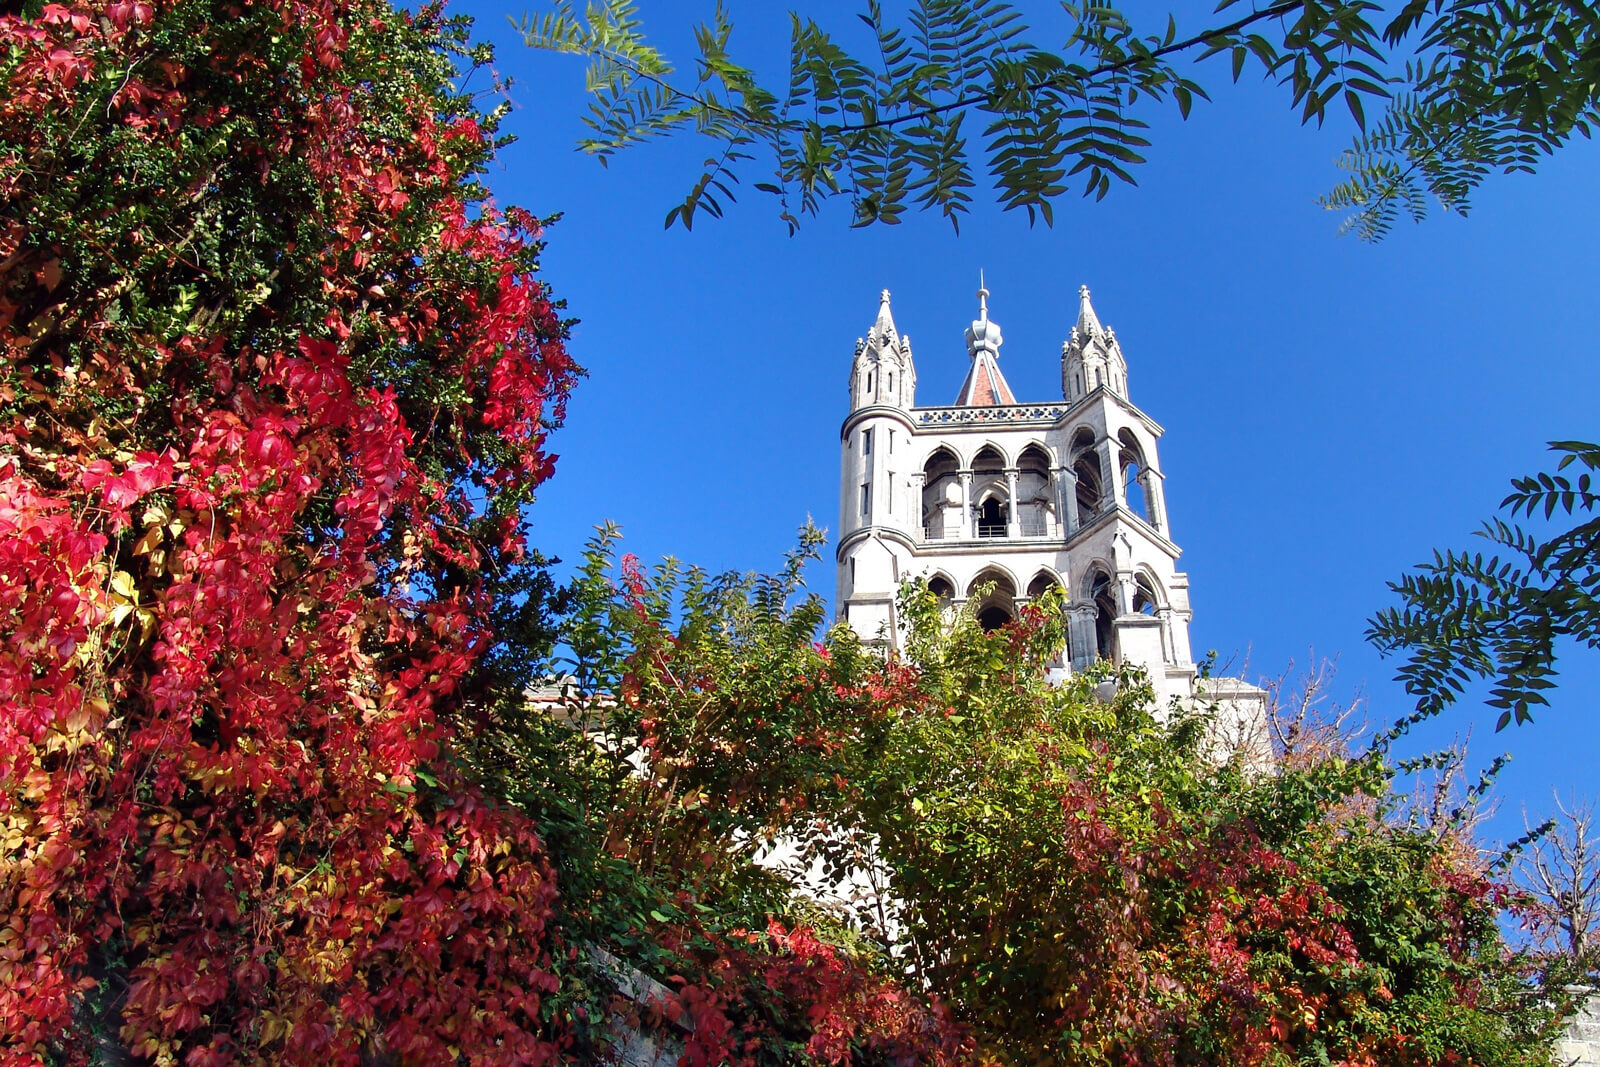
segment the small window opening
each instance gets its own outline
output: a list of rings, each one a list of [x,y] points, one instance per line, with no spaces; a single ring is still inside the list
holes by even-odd
[[[1142,469],[1135,459],[1126,463],[1124,470],[1124,498],[1129,509],[1136,515],[1148,521],[1149,515],[1144,488],[1144,475]]]
[[[1096,575],[1091,588],[1091,595],[1096,608],[1095,624],[1097,653],[1101,659],[1110,660],[1115,659],[1115,632],[1114,621],[1118,613],[1110,579],[1102,573]]]
[[[1007,518],[1004,504],[997,498],[991,497],[980,506],[978,516],[978,536],[983,537],[1004,537],[1007,532]]]
[[[1136,614],[1154,615],[1158,608],[1157,598],[1149,578],[1139,574],[1136,579],[1133,603],[1133,609]]]
[[[985,631],[996,630],[1015,619],[1015,589],[1010,580],[1002,575],[990,573],[979,576],[968,592],[969,597],[976,596],[979,588],[991,582],[993,586],[976,606],[975,618]]]
[[[860,503],[861,509],[861,514],[864,518],[870,514],[870,483],[863,483],[861,486]]]
[[[872,451],[872,429],[867,429],[862,431],[863,453],[866,455],[870,455]]]
[[[1004,607],[997,605],[991,605],[981,609],[977,616],[977,620],[981,628],[986,632],[992,632],[999,629],[1011,621],[1011,614]]]
[[[1081,521],[1087,521],[1098,513],[1101,505],[1102,493],[1100,482],[1098,456],[1090,452],[1080,457],[1075,463],[1073,468],[1077,481],[1075,494]]]
[[[1124,499],[1130,511],[1154,526],[1154,518],[1149,491],[1149,473],[1144,463],[1137,439],[1126,429],[1119,434],[1120,452],[1119,461],[1121,465],[1124,487]]]
[[[1028,588],[1027,593],[1030,600],[1043,596],[1050,590],[1057,587],[1059,583],[1049,573],[1042,572],[1033,579]]]

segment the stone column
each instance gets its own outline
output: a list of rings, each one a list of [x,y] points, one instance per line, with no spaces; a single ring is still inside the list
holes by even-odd
[[[972,539],[975,535],[971,502],[972,471],[961,471],[960,475],[961,493],[961,513],[960,532],[959,536],[963,539]]]
[[[1150,512],[1149,521],[1156,530],[1164,535],[1170,535],[1167,527],[1164,494],[1164,475],[1158,470],[1147,468],[1144,472],[1144,485],[1147,504]]]
[[[1095,627],[1096,609],[1092,601],[1087,603],[1074,603],[1069,609],[1069,627],[1071,658],[1071,666],[1074,671],[1083,671],[1093,664],[1097,656],[1097,645]]]
[[[1080,528],[1080,517],[1078,513],[1076,492],[1077,480],[1076,472],[1069,467],[1057,466],[1054,471],[1058,504],[1057,514],[1060,522],[1064,523],[1066,535],[1070,535]]]
[[[914,472],[909,477],[909,495],[908,510],[912,518],[912,531],[913,540],[920,543],[926,539],[926,518],[923,497],[925,474],[921,472]]]
[[[1122,480],[1122,473],[1117,460],[1118,451],[1115,440],[1108,437],[1099,443],[1098,447],[1102,468],[1102,473],[1108,484],[1105,488],[1109,494],[1102,503],[1126,507],[1125,490]]]
[[[1164,659],[1166,663],[1176,663],[1177,659],[1173,631],[1173,611],[1169,606],[1160,608],[1155,612],[1161,624],[1162,643]]]
[[[1018,471],[1015,467],[1005,470],[1008,496],[1008,514],[1007,533],[1009,538],[1014,539],[1021,537],[1020,512],[1018,498]]]

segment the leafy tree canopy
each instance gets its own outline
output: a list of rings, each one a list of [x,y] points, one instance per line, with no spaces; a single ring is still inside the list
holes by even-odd
[[[1548,693],[1555,688],[1558,644],[1568,640],[1590,650],[1600,649],[1600,492],[1595,480],[1600,467],[1600,445],[1580,442],[1553,442],[1550,448],[1560,456],[1554,470],[1516,479],[1500,506],[1510,519],[1492,518],[1478,533],[1494,547],[1487,553],[1443,551],[1390,586],[1402,603],[1377,613],[1367,634],[1382,652],[1406,654],[1398,676],[1417,701],[1415,713],[1397,729],[1444,711],[1476,680],[1490,681],[1489,706],[1500,710],[1496,729],[1531,721],[1533,709],[1549,705]]]
[[[1204,60],[1224,64],[1235,82],[1252,69],[1282,87],[1302,123],[1322,123],[1333,109],[1346,109],[1361,131],[1340,161],[1349,176],[1322,198],[1326,207],[1347,212],[1346,227],[1367,239],[1380,239],[1402,213],[1420,220],[1434,199],[1446,210],[1467,211],[1473,190],[1493,171],[1527,171],[1578,133],[1587,137],[1600,99],[1600,11],[1579,0],[1531,0],[1491,5],[1472,0],[1410,0],[1392,11],[1368,0],[1288,0],[1252,5],[1223,0],[1212,19],[1197,26],[1141,25],[1103,0],[1063,0],[1064,38],[1060,46],[1039,45],[1024,6],[1005,0],[912,0],[902,16],[868,0],[856,36],[828,29],[803,14],[792,15],[789,74],[782,83],[763,82],[730,51],[732,21],[720,2],[712,22],[697,28],[692,77],[682,75],[645,37],[632,0],[594,0],[580,16],[569,0],[524,19],[520,27],[530,47],[589,56],[590,129],[581,146],[601,159],[648,138],[690,131],[712,142],[703,172],[665,221],[690,227],[699,212],[719,216],[743,176],[757,169],[756,188],[774,197],[791,231],[834,196],[848,200],[853,224],[898,223],[908,208],[935,210],[956,225],[969,208],[983,167],[1001,204],[1051,224],[1057,199],[1071,191],[1104,198],[1116,182],[1132,183],[1145,152],[1151,109],[1170,105],[1186,118],[1196,99],[1208,99],[1200,74]]]

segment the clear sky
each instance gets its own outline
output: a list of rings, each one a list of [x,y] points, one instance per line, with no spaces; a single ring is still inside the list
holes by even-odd
[[[1595,337],[1600,328],[1600,203],[1592,194],[1600,149],[1582,142],[1527,176],[1491,179],[1467,219],[1437,214],[1373,247],[1344,236],[1314,199],[1340,177],[1334,164],[1351,131],[1337,120],[1321,131],[1299,127],[1284,91],[1254,83],[1231,87],[1221,64],[1202,71],[1216,103],[1155,124],[1151,162],[1103,201],[1063,200],[1052,230],[981,203],[957,235],[935,216],[912,216],[901,227],[849,230],[843,203],[791,239],[763,196],[750,189],[725,219],[664,231],[661,220],[692,184],[708,146],[684,140],[630,150],[606,168],[574,151],[584,107],[581,60],[528,52],[509,28],[504,0],[456,3],[499,48],[498,71],[512,77],[511,145],[488,180],[499,201],[565,216],[549,233],[546,276],[578,319],[571,350],[589,372],[556,439],[557,472],[530,513],[538,545],[571,561],[596,522],[611,518],[646,562],[667,554],[713,569],[775,569],[805,517],[837,526],[838,442],[853,344],[874,319],[879,289],[891,289],[897,326],[913,340],[920,403],[951,403],[968,366],[961,330],[974,317],[980,268],[1006,339],[1001,364],[1020,401],[1059,399],[1059,355],[1083,283],[1125,348],[1132,400],[1167,429],[1161,450],[1172,526],[1191,580],[1194,647],[1248,660],[1251,677],[1274,676],[1312,657],[1340,657],[1340,695],[1364,688],[1375,720],[1393,721],[1410,707],[1362,635],[1367,617],[1390,599],[1384,584],[1437,546],[1467,547],[1514,477],[1543,467],[1546,440],[1600,438]],[[1600,661],[1571,651],[1554,704],[1534,725],[1493,734],[1493,717],[1470,702],[1424,733],[1429,743],[1471,730],[1476,763],[1510,751],[1495,833],[1519,834],[1523,809],[1549,809],[1551,788],[1598,795]],[[734,0],[735,46],[773,81],[780,77],[788,16],[776,5]],[[711,2],[641,2],[642,14],[659,43],[686,62],[689,25],[710,15]],[[802,10],[848,34],[858,5],[829,1]],[[1178,6],[1180,32],[1201,29],[1213,5]],[[832,555],[811,574],[813,588],[832,596]]]

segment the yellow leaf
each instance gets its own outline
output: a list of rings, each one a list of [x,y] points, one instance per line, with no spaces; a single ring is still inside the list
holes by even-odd
[[[148,527],[143,534],[134,544],[132,550],[135,555],[142,555],[147,554],[162,544],[162,528],[158,525]]]

